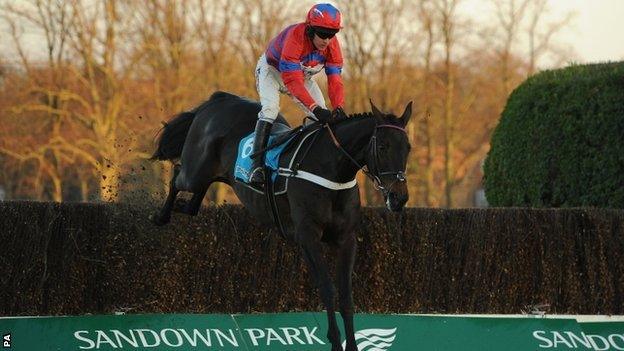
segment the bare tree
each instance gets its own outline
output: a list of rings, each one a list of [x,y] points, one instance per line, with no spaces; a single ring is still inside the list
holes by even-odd
[[[491,0],[496,9],[497,28],[500,28],[500,43],[497,49],[497,53],[499,57],[501,69],[499,74],[502,84],[502,95],[506,97],[511,91],[512,86],[510,69],[513,50],[513,46],[518,43],[521,26],[529,4],[531,0],[506,0],[502,1],[496,0]]]
[[[453,64],[453,56],[457,38],[456,30],[457,26],[456,9],[461,0],[436,0],[434,4],[439,22],[444,51],[444,91],[443,126],[444,164],[444,181],[445,207],[452,207],[452,190],[454,184],[452,154],[453,156],[454,112],[455,68]]]
[[[243,61],[243,65],[248,69],[249,74],[243,75],[246,79],[245,85],[251,87],[255,86],[254,77],[252,73],[258,59],[261,54],[265,51],[270,40],[275,36],[290,22],[295,23],[305,21],[305,11],[301,3],[288,0],[264,1],[266,0],[251,0],[242,2],[238,8],[237,22],[231,24],[232,28],[237,31],[238,37],[233,44]]]
[[[84,165],[100,178],[101,198],[107,200],[116,200],[121,161],[126,152],[120,152],[119,131],[127,128],[120,118],[120,112],[124,103],[117,66],[124,61],[117,58],[118,10],[115,0],[96,2],[39,0],[6,6],[3,13],[10,26],[15,48],[28,78],[32,81],[31,93],[38,98],[14,105],[13,113],[45,114],[51,125],[51,135],[45,148],[39,147],[20,157],[38,160],[44,170],[49,173],[55,188],[54,199],[58,200],[62,198],[58,166],[64,163],[73,166]],[[25,23],[39,32],[46,42],[47,54],[47,65],[42,66],[38,57],[31,58],[24,48],[19,23]],[[51,160],[52,166],[42,164]]]
[[[395,88],[395,92],[401,91],[402,86],[395,86],[388,84],[388,80],[397,79],[394,69],[398,60],[404,57],[409,45],[414,44],[409,40],[415,38],[408,35],[407,31],[410,26],[406,25],[408,6],[408,2],[402,0],[390,1],[379,7],[377,3],[369,0],[355,0],[351,1],[337,1],[345,19],[345,28],[340,34],[344,41],[343,48],[345,59],[345,75],[350,82],[349,108],[359,111],[369,109],[369,99],[374,97],[379,105],[389,107],[398,107],[400,98],[387,90]],[[374,87],[379,87],[376,93]]]
[[[158,108],[168,115],[178,112],[189,104],[187,100],[189,94],[192,75],[189,65],[190,46],[195,38],[189,28],[188,14],[191,10],[192,4],[187,0],[178,1],[170,0],[151,0],[139,2],[130,2],[129,6],[133,11],[136,22],[132,25],[138,35],[138,41],[134,48],[135,53],[149,70],[149,74],[153,79],[156,98],[154,102]]]
[[[422,165],[420,174],[422,178],[423,188],[423,203],[427,206],[432,206],[436,204],[435,200],[434,191],[435,186],[433,169],[435,145],[431,118],[432,112],[432,100],[433,94],[431,86],[435,77],[432,72],[433,49],[436,39],[434,32],[434,13],[431,0],[420,0],[417,5],[417,11],[425,37],[424,43],[423,66],[422,78],[420,82],[421,86],[421,97],[418,106],[422,112],[422,118],[418,120],[418,126],[425,152],[424,161],[420,164]],[[413,143],[416,138],[415,134],[412,138]],[[416,122],[412,122],[412,127],[415,123]],[[417,163],[413,161],[412,164]]]
[[[237,29],[233,27],[236,22],[240,7],[240,3],[232,0],[199,0],[197,5],[199,9],[199,15],[193,25],[196,32],[198,47],[201,53],[202,72],[206,73],[206,82],[212,90],[219,90],[231,84],[235,80],[237,75],[236,66],[232,61],[240,60],[235,50],[232,50],[231,43],[237,39]]]
[[[132,48],[132,55],[137,58],[139,65],[138,69],[146,72],[147,76],[151,77],[151,85],[156,116],[150,116],[155,120],[165,120],[170,116],[188,107],[194,73],[190,65],[191,46],[195,37],[189,29],[190,22],[188,17],[190,10],[194,5],[187,0],[180,1],[166,0],[152,0],[139,2],[129,2],[128,5],[133,15],[132,27],[136,36],[135,44]],[[168,167],[160,167],[162,191],[168,190],[171,171]]]
[[[576,13],[567,13],[561,18],[549,23],[545,23],[547,14],[551,12],[548,7],[547,0],[530,0],[529,11],[529,22],[526,28],[526,33],[528,37],[529,55],[529,60],[527,72],[529,76],[534,74],[537,68],[538,60],[550,52],[554,54],[559,54],[558,62],[555,62],[555,66],[561,65],[565,59],[571,55],[571,53],[556,47],[553,41],[553,37],[572,22]]]
[[[371,70],[370,66],[373,59],[374,44],[369,38],[371,37],[370,28],[366,23],[372,23],[371,16],[368,6],[368,1],[364,0],[355,0],[353,1],[340,1],[339,5],[345,17],[358,18],[358,21],[353,21],[349,24],[348,29],[344,30],[340,34],[344,39],[343,49],[347,63],[345,71],[354,84],[350,88],[349,100],[350,108],[358,110],[364,110],[367,106],[367,97],[370,97],[370,82],[367,78]]]
[[[14,47],[19,56],[22,67],[28,74],[30,81],[27,88],[30,95],[35,98],[27,102],[13,106],[13,113],[40,115],[49,126],[50,132],[43,140],[38,140],[35,145],[28,145],[20,150],[1,149],[4,153],[23,162],[34,160],[40,174],[45,174],[53,186],[52,197],[53,201],[62,201],[63,191],[62,179],[63,167],[71,160],[55,142],[61,138],[61,130],[69,114],[65,110],[68,98],[66,91],[67,80],[64,73],[67,71],[65,61],[67,53],[66,48],[70,23],[69,6],[63,2],[51,0],[30,0],[18,4],[12,3],[6,5],[3,9],[3,18],[9,26]],[[26,26],[32,28],[44,38],[46,52],[45,65],[38,64],[35,68],[25,50],[26,43],[21,39]]]
[[[74,21],[69,31],[71,47],[76,56],[77,66],[72,66],[73,72],[79,84],[70,95],[76,105],[73,109],[72,116],[91,132],[93,136],[86,136],[77,140],[59,140],[59,145],[65,150],[81,156],[94,169],[100,174],[100,197],[105,201],[117,201],[119,194],[121,167],[124,161],[132,157],[128,151],[133,149],[133,145],[123,145],[121,141],[123,133],[128,127],[121,117],[121,112],[125,102],[125,96],[122,85],[124,79],[119,72],[124,70],[121,64],[131,65],[135,62],[128,62],[119,58],[118,35],[123,32],[120,28],[124,12],[118,8],[119,4],[116,0],[106,0],[93,3],[80,0],[73,0],[71,4]]]

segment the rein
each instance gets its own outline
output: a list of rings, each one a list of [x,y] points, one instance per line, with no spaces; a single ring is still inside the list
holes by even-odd
[[[342,146],[335,135],[329,124],[325,125],[336,147],[360,170],[372,181],[376,190],[380,190],[386,197],[396,182],[405,182],[405,171],[385,171],[381,172],[379,168],[379,158],[377,148],[377,130],[383,128],[390,128],[395,129],[407,134],[405,129],[394,125],[386,124],[376,125],[373,134],[369,141],[368,150],[370,153],[371,147],[373,153],[375,174],[367,167],[362,165],[349,154]],[[382,185],[380,177],[393,174],[396,178],[387,188]]]

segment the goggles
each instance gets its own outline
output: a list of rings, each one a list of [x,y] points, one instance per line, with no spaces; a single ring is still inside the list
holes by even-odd
[[[313,26],[314,32],[319,38],[324,39],[329,39],[335,36],[335,34],[339,31],[337,30],[320,27],[314,27]]]

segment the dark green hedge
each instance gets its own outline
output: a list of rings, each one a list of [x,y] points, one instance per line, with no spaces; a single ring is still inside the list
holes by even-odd
[[[588,206],[618,208],[624,208],[624,62],[615,63],[574,66],[563,69],[544,72],[530,78],[511,94],[499,123],[492,136],[491,148],[484,166],[486,197],[493,206],[580,207]]]
[[[146,220],[149,210],[125,205],[0,202],[0,240],[3,252],[0,256],[0,315],[44,315],[128,312],[192,312],[197,313],[236,312],[313,311],[322,309],[316,291],[312,288],[296,246],[281,239],[274,231],[255,226],[240,206],[205,208],[198,217],[174,216],[172,225],[157,229]],[[411,208],[398,215],[379,209],[365,209],[358,237],[359,244],[354,281],[354,299],[359,312],[519,313],[529,304],[550,303],[552,313],[624,314],[624,211],[599,209],[540,210],[532,209],[481,209],[449,210]]]

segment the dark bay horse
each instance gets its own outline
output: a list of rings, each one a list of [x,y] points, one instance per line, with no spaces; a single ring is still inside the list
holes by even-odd
[[[234,167],[240,140],[252,132],[261,107],[259,103],[224,92],[216,92],[210,99],[191,111],[181,113],[166,124],[161,133],[153,159],[179,161],[175,166],[168,196],[161,210],[150,218],[159,226],[169,222],[172,210],[192,215],[196,215],[210,184],[217,181],[230,185],[249,212],[261,222],[272,225],[272,215],[264,196],[234,180]],[[340,335],[335,316],[334,287],[329,272],[328,264],[322,254],[322,244],[326,243],[336,249],[337,281],[339,296],[339,311],[343,319],[346,336],[346,351],[357,351],[354,335],[352,289],[352,274],[356,250],[355,230],[361,214],[358,185],[341,190],[332,190],[300,178],[290,178],[286,194],[277,196],[276,202],[288,236],[300,246],[327,312],[329,329],[327,335],[333,350],[342,350]],[[337,183],[346,183],[353,180],[360,168],[365,166],[365,171],[383,193],[386,206],[393,211],[400,211],[409,198],[404,173],[410,147],[405,129],[411,115],[411,101],[401,117],[383,113],[371,103],[372,112],[353,115],[320,130],[317,138],[307,138],[304,143],[314,142],[310,150],[300,162],[300,169],[323,177]],[[175,202],[178,191],[193,192],[192,198],[181,206]],[[294,147],[285,150],[282,157],[289,158],[294,151]],[[281,114],[274,125],[288,125]]]

